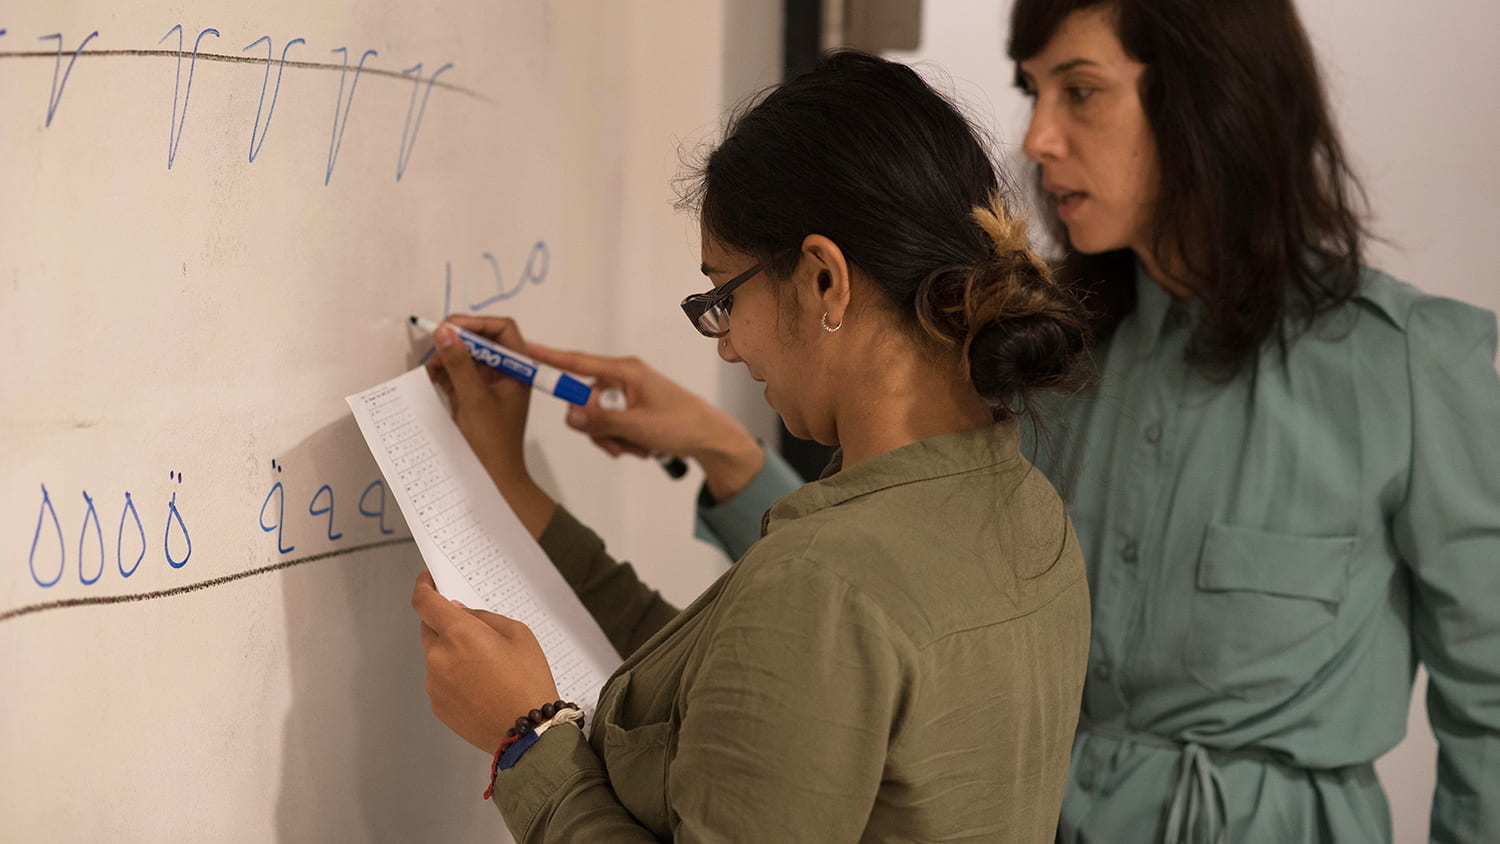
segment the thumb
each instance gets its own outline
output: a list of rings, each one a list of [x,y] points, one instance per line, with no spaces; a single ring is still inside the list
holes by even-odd
[[[620,409],[606,408],[604,401],[592,401],[586,406],[571,405],[567,410],[565,421],[570,428],[593,437],[601,437],[629,439],[639,434],[641,412],[631,408]]]
[[[439,324],[434,334],[434,342],[436,349],[436,356],[460,401],[484,391],[484,382],[478,370],[478,365],[471,357],[468,349],[455,327],[447,323]]]
[[[430,575],[424,570],[413,588],[411,605],[423,623],[440,634],[451,626],[455,620],[466,617],[466,611],[454,606],[451,602],[437,591]]]

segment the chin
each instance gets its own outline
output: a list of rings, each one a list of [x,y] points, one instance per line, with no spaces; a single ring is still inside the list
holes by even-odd
[[[1128,245],[1124,238],[1115,236],[1111,233],[1105,232],[1091,231],[1085,226],[1067,227],[1068,244],[1073,250],[1085,254],[1094,255],[1124,249]]]

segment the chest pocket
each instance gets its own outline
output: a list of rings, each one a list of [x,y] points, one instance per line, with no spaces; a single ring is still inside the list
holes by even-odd
[[[605,700],[601,700],[599,723],[602,731],[600,753],[608,772],[610,784],[621,803],[636,819],[659,838],[670,838],[667,802],[667,770],[676,728],[669,720],[629,727],[618,724],[623,701],[629,693],[630,672],[624,672],[612,680]]]
[[[1246,699],[1285,694],[1309,681],[1335,653],[1338,613],[1347,591],[1356,540],[1353,536],[1309,537],[1268,532],[1215,522],[1208,527],[1198,565],[1190,617],[1183,648],[1186,671],[1204,688]]]

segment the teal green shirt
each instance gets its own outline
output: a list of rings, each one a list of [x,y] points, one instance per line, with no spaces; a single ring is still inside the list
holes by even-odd
[[[1068,500],[1085,555],[1094,602],[1090,668],[1059,834],[1064,841],[1207,840],[1226,826],[1233,842],[1390,841],[1389,811],[1371,763],[1401,740],[1417,660],[1430,674],[1428,713],[1441,750],[1430,831],[1435,842],[1500,841],[1500,384],[1494,366],[1496,334],[1494,315],[1455,301],[1428,296],[1379,272],[1366,272],[1360,296],[1292,343],[1285,358],[1273,343],[1250,371],[1227,383],[1205,380],[1184,359],[1198,303],[1173,301],[1155,282],[1138,278],[1138,307],[1097,351],[1098,387],[1046,406],[1032,457]]]

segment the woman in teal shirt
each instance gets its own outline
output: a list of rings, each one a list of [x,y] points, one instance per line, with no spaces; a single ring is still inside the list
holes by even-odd
[[[1441,750],[1430,829],[1434,842],[1500,842],[1500,402],[1493,314],[1427,294],[1364,266],[1357,185],[1345,163],[1308,41],[1288,0],[1203,3],[1184,0],[1019,0],[1013,12],[1010,53],[1035,108],[1024,146],[1067,254],[1063,268],[1088,294],[1097,315],[1096,387],[1044,411],[1034,459],[1068,500],[1083,546],[1094,600],[1090,668],[1058,836],[1065,841],[1390,841],[1389,811],[1372,763],[1401,740],[1417,660],[1429,671],[1428,713]],[[702,524],[735,553],[756,535],[761,512],[795,477],[775,456],[763,457],[738,426],[636,363],[575,358],[603,376],[647,385],[663,403],[620,414],[580,410],[570,420],[609,450],[663,448],[702,458],[709,482]]]

